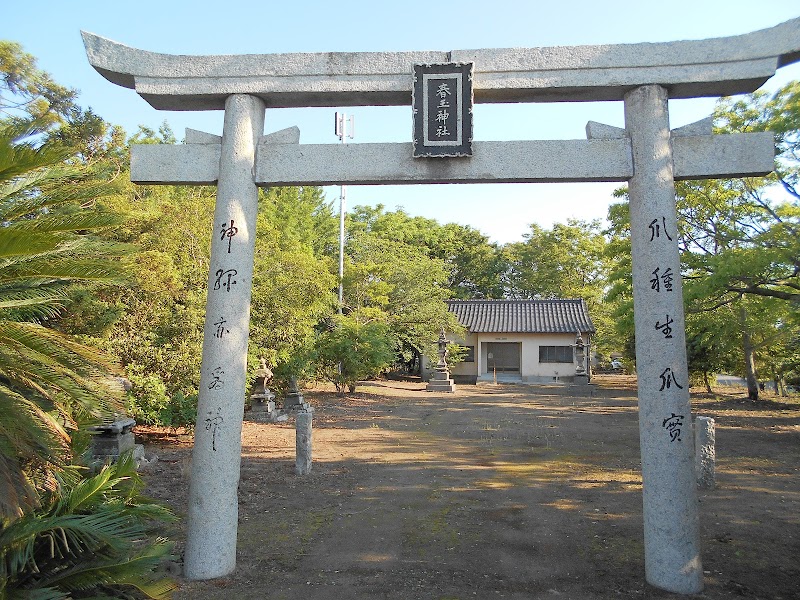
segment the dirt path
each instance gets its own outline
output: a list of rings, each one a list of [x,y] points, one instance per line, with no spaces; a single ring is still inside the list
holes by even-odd
[[[669,598],[674,597],[644,584],[637,414],[635,392],[616,381],[614,386],[600,384],[590,396],[572,397],[569,387],[462,386],[455,395],[427,395],[418,384],[389,382],[367,386],[346,400],[316,391],[307,395],[316,408],[314,423],[314,468],[308,477],[294,475],[294,431],[291,425],[244,424],[239,543],[236,573],[210,582],[184,582],[176,598],[342,599],[532,599]],[[706,591],[699,598],[800,598],[800,481],[800,406],[772,404],[765,410],[737,400],[696,400],[696,413],[717,417],[718,488],[700,495]],[[161,457],[147,476],[151,494],[168,501],[181,514],[185,513],[187,484],[185,476],[190,439],[151,437],[147,450]],[[173,537],[183,540],[180,525]]]

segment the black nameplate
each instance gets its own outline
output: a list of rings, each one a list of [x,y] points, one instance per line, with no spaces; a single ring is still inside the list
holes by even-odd
[[[447,63],[443,64],[420,64],[413,67],[414,78],[412,92],[413,120],[413,157],[463,157],[472,155],[472,108],[473,104],[472,81],[473,63]]]

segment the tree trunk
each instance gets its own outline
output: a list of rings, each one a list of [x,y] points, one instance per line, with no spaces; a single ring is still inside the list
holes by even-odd
[[[708,394],[711,395],[713,392],[710,382],[709,378],[709,374],[706,370],[703,373],[703,380]]]
[[[422,370],[422,356],[417,348],[412,347],[412,353],[413,355],[411,365],[412,363],[412,367],[410,370],[410,375],[420,375]]]
[[[776,395],[783,397],[789,396],[788,395],[786,388],[784,373],[780,370],[776,370],[773,374],[773,379],[774,379]]]
[[[746,322],[747,313],[744,306],[740,306],[739,312],[742,335],[742,345],[745,367],[745,377],[747,384],[749,399],[755,401],[759,400],[759,390],[755,367],[754,349],[751,337]]]

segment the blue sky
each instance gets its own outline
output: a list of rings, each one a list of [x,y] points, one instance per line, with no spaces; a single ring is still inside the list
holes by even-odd
[[[221,134],[222,112],[167,112],[154,110],[132,91],[110,84],[88,65],[79,32],[85,30],[140,49],[177,54],[225,54],[290,52],[440,50],[672,41],[737,35],[760,29],[800,16],[800,4],[790,0],[595,1],[546,2],[514,0],[439,2],[407,0],[401,2],[359,1],[275,1],[140,0],[136,2],[84,0],[71,3],[49,0],[42,2],[14,2],[1,10],[0,37],[21,43],[59,83],[81,90],[79,101],[110,122],[122,125],[130,135],[140,123],[155,129],[166,119],[180,140],[186,127]],[[501,243],[520,240],[531,222],[547,227],[570,217],[585,219],[604,218],[615,184],[523,184],[411,186],[349,186],[348,205],[382,203],[390,209],[402,207],[410,214],[471,225]],[[481,140],[541,139],[582,139],[587,120],[623,126],[622,103],[576,103],[547,105],[476,105],[474,138]],[[356,137],[350,143],[411,141],[411,107],[369,108],[340,109],[356,116]],[[338,143],[333,128],[334,108],[268,110],[266,132],[294,125],[301,127],[301,143]],[[706,99],[671,102],[671,125],[677,127],[710,115],[714,102]],[[764,88],[772,90],[800,76],[800,65],[783,68]],[[338,188],[325,188],[329,199],[338,201]]]

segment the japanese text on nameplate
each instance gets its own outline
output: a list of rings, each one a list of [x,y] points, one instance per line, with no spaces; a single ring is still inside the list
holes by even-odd
[[[472,155],[472,63],[447,63],[414,65],[414,83],[412,97],[414,121],[413,152],[414,157],[459,157]]]

